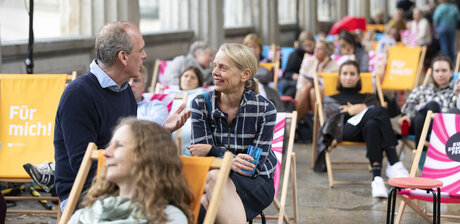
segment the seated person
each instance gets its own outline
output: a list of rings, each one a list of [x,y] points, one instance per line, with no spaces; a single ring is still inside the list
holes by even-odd
[[[384,13],[385,12],[381,9],[375,9],[372,15],[372,17],[369,22],[369,24],[383,24],[381,25],[385,24]]]
[[[169,132],[158,124],[133,118],[128,118],[121,121],[115,129],[113,136],[108,147],[104,150],[103,155],[106,159],[105,169],[93,181],[83,202],[84,208],[77,210],[71,218],[69,223],[176,223],[191,223],[193,219],[193,213],[189,207],[193,196],[182,173],[182,165],[175,145]]]
[[[334,50],[334,45],[330,42],[324,39],[319,39],[316,44],[313,56],[305,56],[302,63],[299,73],[300,75],[296,86],[297,90],[296,95],[297,104],[296,105],[296,109],[298,113],[298,121],[304,117],[307,113],[310,108],[313,108],[315,101],[315,97],[313,81],[313,77],[314,73],[320,73],[324,72],[329,73],[338,72],[339,68],[335,61],[331,59],[331,55],[333,54]]]
[[[363,49],[360,43],[361,42],[356,42],[356,38],[350,33],[346,31],[344,31],[340,33],[339,38],[339,47],[337,53],[340,55],[353,55],[355,61],[359,64],[360,70],[362,72],[369,72],[369,57],[368,52]]]
[[[142,65],[138,74],[138,78],[131,78],[129,81],[132,90],[137,103],[137,119],[148,120],[162,125],[165,123],[168,116],[168,111],[167,106],[163,103],[157,100],[152,101],[143,97],[142,95],[145,89],[147,77],[147,72],[144,66]]]
[[[259,87],[259,94],[270,100],[275,106],[278,111],[285,111],[284,106],[279,96],[277,91],[276,91],[268,85],[273,81],[274,73],[268,70],[264,67],[259,65],[255,74],[255,78],[257,79]],[[243,45],[248,46],[258,57],[258,62],[260,62],[261,55],[262,49],[262,42],[259,36],[255,33],[251,33],[246,36],[243,41]]]
[[[384,37],[379,40],[377,47],[377,54],[386,53],[385,50],[387,48],[390,46],[395,46],[397,42],[401,41],[401,38],[397,28],[394,27],[389,29],[388,28],[387,32]]]
[[[165,90],[165,93],[170,94],[182,94],[187,91],[188,95],[186,106],[186,109],[189,111],[192,100],[197,96],[208,91],[202,87],[203,83],[202,76],[199,69],[195,67],[189,67],[182,73],[180,78],[179,85],[179,90],[175,89],[169,89]],[[187,120],[181,130],[181,134],[183,141],[183,154],[190,156],[190,153],[186,146],[190,145],[191,135],[191,121]],[[173,104],[173,111],[179,104]],[[173,133],[174,138],[176,133]]]
[[[257,59],[251,49],[241,44],[225,44],[220,47],[214,60],[213,76],[215,85],[214,91],[209,92],[204,95],[200,95],[192,101],[192,145],[188,147],[193,156],[211,156],[222,157],[226,151],[232,152],[234,157],[229,178],[224,187],[220,206],[217,212],[216,223],[243,223],[254,218],[274,200],[274,185],[273,178],[277,160],[271,146],[276,118],[276,110],[273,104],[262,96],[254,92],[256,86],[254,75],[257,69]],[[207,208],[218,172],[214,170],[209,172],[202,203],[203,207]],[[262,152],[257,166],[250,162],[254,159],[247,154],[249,145],[261,148]],[[254,175],[247,174],[242,170],[255,171]]]
[[[316,42],[312,34],[306,31],[304,31],[299,34],[298,41],[299,45],[289,56],[287,62],[286,67],[283,73],[282,78],[280,81],[280,85],[282,86],[283,95],[295,97],[296,89],[296,83],[299,77],[299,72],[305,54],[312,55],[314,52]]]
[[[403,177],[410,175],[399,160],[395,148],[398,143],[395,134],[392,129],[388,112],[384,108],[380,106],[377,97],[373,94],[360,94],[361,86],[359,65],[354,61],[346,61],[340,66],[339,73],[339,77],[337,89],[340,93],[330,96],[340,105],[340,113],[343,113],[344,117],[343,133],[342,140],[347,141],[351,141],[366,142],[366,155],[370,162],[372,168],[373,180],[371,185],[372,189],[372,196],[384,198],[388,197],[388,191],[381,176],[383,153],[385,152],[390,164],[386,171],[387,178]],[[349,119],[360,113],[365,113],[358,124],[350,124]]]
[[[142,65],[139,71],[137,78],[131,78],[129,82],[138,106],[137,111],[137,118],[139,119],[148,120],[159,124],[163,126],[168,118],[168,110],[166,106],[161,102],[157,100],[151,101],[142,97],[142,94],[144,91],[146,83],[145,82],[147,76],[147,72],[144,66]],[[35,165],[28,163],[23,165],[24,168],[29,175],[43,190],[47,192],[51,192],[55,185],[54,181],[55,163],[53,162],[45,162],[41,164]]]
[[[397,9],[393,18],[386,24],[385,29],[388,30],[392,28],[396,28],[398,31],[398,32],[402,30],[406,30],[406,25],[404,21],[404,11],[401,9]]]
[[[450,109],[455,107],[456,97],[451,83],[453,74],[452,62],[449,57],[439,56],[432,61],[432,77],[433,82],[426,85],[418,87],[411,92],[401,110],[403,116],[397,121],[401,127],[405,121],[409,124],[409,134],[415,134],[415,143],[418,144],[421,134],[427,112],[430,110],[436,113],[442,112],[447,113]]]
[[[183,55],[175,57],[171,62],[169,62],[165,69],[164,74],[162,81],[162,84],[169,85],[179,85],[179,79],[181,73],[187,68],[191,66],[197,67],[203,75],[204,85],[212,85],[212,75],[211,77],[212,68],[211,63],[215,55],[215,51],[213,47],[207,43],[203,41],[195,41],[191,46],[188,55],[184,56]]]
[[[430,45],[432,41],[431,26],[429,22],[426,18],[423,17],[423,12],[418,8],[414,8],[413,11],[413,20],[409,23],[409,27],[410,33],[414,34],[414,40],[410,41],[405,45],[414,46],[423,46]]]

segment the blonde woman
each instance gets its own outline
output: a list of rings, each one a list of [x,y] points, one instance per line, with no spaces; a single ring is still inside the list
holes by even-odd
[[[251,49],[241,44],[224,44],[220,48],[214,60],[213,78],[215,85],[215,90],[196,97],[192,102],[192,145],[188,147],[193,156],[211,156],[222,157],[226,151],[233,152],[234,157],[229,179],[225,185],[220,207],[217,213],[217,223],[244,223],[248,220],[251,220],[272,202],[274,195],[274,185],[273,180],[274,172],[277,161],[271,146],[276,118],[276,109],[270,101],[255,92],[256,83],[254,78],[257,68],[257,58]],[[202,200],[203,207],[207,208],[218,171],[209,171],[208,180]],[[252,164],[253,158],[247,154],[249,145],[261,148],[262,152],[257,165]],[[247,174],[243,170],[254,171],[253,175]]]
[[[193,198],[182,172],[182,165],[170,133],[159,125],[152,122],[129,118],[122,121],[116,128],[108,148],[104,150],[103,155],[107,158],[105,171],[94,180],[83,202],[84,208],[77,211],[72,217],[69,223],[182,223],[192,223],[193,215],[189,205]]]

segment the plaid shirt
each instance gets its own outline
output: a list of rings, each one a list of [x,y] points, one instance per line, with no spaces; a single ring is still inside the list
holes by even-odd
[[[249,90],[245,90],[243,96],[240,106],[229,128],[227,120],[228,115],[220,110],[216,104],[216,98],[215,91],[208,92],[211,103],[211,115],[208,115],[208,111],[206,107],[206,101],[203,95],[198,95],[192,102],[191,116],[192,122],[192,144],[209,144],[213,146],[207,155],[210,156],[222,157],[227,150],[236,155],[240,153],[247,153],[248,146],[251,145],[262,148],[262,151],[254,176],[261,175],[273,178],[274,172],[277,162],[276,157],[271,147],[276,119],[276,110],[273,104],[262,96],[255,93]]]
[[[439,88],[435,88],[434,83],[429,84],[424,86],[420,86],[413,90],[407,99],[406,102],[402,108],[401,113],[409,115],[412,119],[415,115],[417,110],[417,106],[422,103],[426,103],[430,101],[434,101],[439,103],[441,107],[441,112],[446,113],[451,108],[455,108],[456,98],[452,86],[448,85],[444,87]]]

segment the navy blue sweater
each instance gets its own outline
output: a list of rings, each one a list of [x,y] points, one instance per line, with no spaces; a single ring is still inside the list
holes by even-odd
[[[80,166],[86,149],[89,142],[95,142],[99,148],[105,148],[109,142],[112,134],[113,128],[121,117],[136,116],[137,110],[137,105],[134,96],[130,87],[118,93],[101,87],[95,75],[89,72],[88,73],[71,82],[66,88],[61,97],[57,111],[55,122],[54,142],[56,163],[55,172],[56,191],[61,201],[67,199]],[[93,163],[85,185],[89,185],[96,169],[95,163]]]

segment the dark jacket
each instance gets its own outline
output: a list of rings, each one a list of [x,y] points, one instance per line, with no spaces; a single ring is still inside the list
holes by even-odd
[[[302,61],[306,52],[306,51],[299,47],[300,48],[297,48],[289,55],[285,70],[282,77],[283,79],[292,80],[292,77],[294,73],[299,73],[299,71],[301,67]]]
[[[331,97],[337,98],[338,93],[337,95],[330,97],[324,97],[322,101],[323,101],[323,107],[325,122],[318,133],[317,146],[316,150],[317,150],[316,158],[314,166],[314,171],[321,172],[326,171],[325,153],[334,140],[338,142],[342,141],[344,121],[351,117],[346,113],[340,113],[340,106],[346,104],[340,99],[335,99]],[[377,99],[374,94],[364,94],[363,101],[359,103],[363,103],[367,105],[373,105],[378,106],[379,104]],[[358,103],[351,101],[352,105]]]

